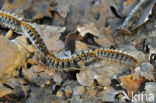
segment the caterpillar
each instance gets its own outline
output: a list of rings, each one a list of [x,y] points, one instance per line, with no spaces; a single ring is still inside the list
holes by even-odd
[[[84,60],[85,60],[90,57],[94,57],[94,49],[88,49],[90,50],[81,51],[77,53],[76,53],[70,57],[62,59],[55,56],[51,54],[48,54],[46,55],[47,59],[47,63],[48,67],[61,68],[66,68],[75,67],[79,61]]]
[[[102,58],[100,57],[104,58],[109,59],[113,61],[118,61],[123,64],[130,65],[128,66],[137,67],[135,66],[139,65],[139,63],[138,59],[134,57],[134,56],[120,50],[115,50],[111,49],[101,48],[102,49],[97,49],[95,50],[95,54],[96,56]]]
[[[34,47],[35,45],[35,49],[36,47],[37,49],[41,54],[45,55],[49,53],[49,51],[45,43],[38,32],[34,29],[36,28],[34,28],[29,24],[23,21],[22,23],[21,21],[21,28],[24,34],[25,36],[26,34],[26,38],[27,36],[32,43]]]
[[[8,13],[1,11],[0,12],[0,25],[4,26],[8,28],[10,28],[16,31],[20,31],[20,27],[21,21],[19,20],[14,16]]]
[[[148,18],[151,13],[152,8],[153,6],[156,2],[155,0],[140,0],[139,2],[129,14],[125,19],[123,23],[123,24],[116,28],[116,29],[119,33],[128,34],[128,35],[132,33],[132,31],[139,27],[140,26],[148,20],[150,18]],[[148,7],[148,11],[147,9]]]
[[[95,57],[104,58],[111,59],[113,61],[118,61],[123,64],[125,64],[129,66],[136,67],[138,64],[139,66],[139,61],[133,56],[124,52],[117,50],[103,48],[97,49],[97,48],[95,49],[90,49],[76,53],[76,54],[70,57],[65,59],[61,59],[49,54],[47,55],[48,63],[47,65],[50,67],[59,68],[65,68],[74,67],[79,61],[88,59],[90,57]]]
[[[34,47],[35,46],[38,50],[38,51],[42,53],[44,55],[48,53],[49,53],[48,49],[45,44],[38,32],[29,24],[23,21],[18,20],[16,17],[8,13],[1,11],[0,12],[0,24],[5,26],[6,27],[10,28],[17,31],[22,31],[26,37],[28,37],[31,41]]]

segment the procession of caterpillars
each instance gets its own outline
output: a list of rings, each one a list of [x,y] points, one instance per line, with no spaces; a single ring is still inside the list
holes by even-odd
[[[139,63],[139,61],[133,56],[119,50],[107,49],[103,48],[99,49],[91,49],[83,51],[76,53],[70,57],[61,59],[52,54],[50,54],[48,49],[46,45],[38,32],[28,23],[18,19],[14,16],[8,13],[1,11],[0,12],[0,25],[5,25],[5,26],[14,30],[20,30],[23,32],[25,36],[29,38],[33,45],[38,51],[39,52],[46,58],[46,60],[45,64],[50,67],[59,68],[64,68],[75,67],[79,61],[84,60],[85,60],[90,57],[93,57],[106,58],[105,60],[109,59],[110,60],[114,61],[118,61],[121,63],[125,64],[129,66],[136,67]]]

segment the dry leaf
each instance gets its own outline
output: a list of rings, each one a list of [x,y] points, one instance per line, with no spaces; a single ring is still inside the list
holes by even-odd
[[[78,41],[76,41],[76,51],[81,51],[89,49],[88,48],[88,47],[85,43]]]
[[[115,44],[114,40],[112,36],[111,29],[110,31],[110,26],[106,28],[104,28],[103,33],[98,37],[100,38],[95,38],[95,41],[103,47],[108,47],[116,45]]]
[[[29,52],[17,46],[15,43],[11,42],[7,39],[1,36],[0,39],[1,43],[0,44],[0,52],[1,56],[0,61],[1,65],[0,63],[1,67],[0,65],[0,78],[1,80],[5,79],[4,80],[8,78],[13,77],[16,75],[18,75],[17,72],[18,69],[22,66],[26,64],[26,58],[28,58],[30,54],[29,53]]]
[[[0,97],[4,97],[3,96],[8,94],[12,92],[12,90],[5,87],[0,83]]]
[[[114,62],[113,63],[113,65],[111,65],[112,62],[107,61],[109,62],[105,61],[107,60],[103,60],[99,62],[91,62],[90,65],[89,65],[86,67],[81,67],[80,73],[77,73],[76,76],[79,83],[84,86],[93,86],[94,84],[94,80],[96,80],[99,85],[104,86],[109,86],[111,84],[111,80],[115,78],[120,74],[122,74],[125,70],[126,72],[128,68],[124,68],[124,66],[120,66],[122,65]]]
[[[2,9],[8,11],[12,12],[12,11],[22,17],[24,16],[26,20],[27,19],[31,19],[37,16],[39,15],[37,14],[41,13],[42,17],[43,16],[47,15],[47,9],[49,4],[49,0],[43,0],[45,1],[41,0],[32,0],[34,1],[30,0],[13,0],[15,1],[11,4],[8,0],[5,0],[5,2]]]
[[[136,78],[142,77],[146,79],[147,80],[151,81],[155,81],[154,69],[153,65],[148,62],[144,62],[146,63],[142,63],[140,67],[135,68],[133,76],[133,78],[138,79]]]
[[[68,50],[66,51],[70,50],[72,54],[73,52],[74,54],[76,47],[75,49],[75,44],[76,40],[81,40],[82,38],[79,34],[79,32],[75,32],[75,33],[68,34],[66,37],[65,42],[65,50]]]
[[[9,0],[5,0],[5,2],[3,6],[3,9],[7,11],[12,10],[18,8],[23,8],[28,7],[29,4],[28,4],[26,0],[14,0],[13,4],[10,3]],[[26,6],[23,6],[24,5]]]
[[[139,89],[137,88],[141,88],[140,87],[143,82],[145,82],[145,79],[141,77],[137,79],[132,79],[132,76],[130,75],[124,75],[126,76],[121,76],[120,78],[121,82],[121,86],[127,90],[128,92],[128,96],[131,97],[133,92],[133,94]]]
[[[38,85],[39,86],[44,87],[48,81],[50,81],[53,77],[54,79],[55,74],[55,70],[53,68],[50,72],[47,67],[38,63],[37,65],[34,65],[30,68],[26,70],[23,70],[24,77],[25,79],[34,83]]]
[[[25,87],[23,86],[18,86],[14,88],[11,93],[7,94],[2,97],[2,100],[12,102],[23,102],[27,97],[27,91]]]
[[[11,30],[9,30],[6,34],[6,38],[11,39],[13,35],[13,31]]]

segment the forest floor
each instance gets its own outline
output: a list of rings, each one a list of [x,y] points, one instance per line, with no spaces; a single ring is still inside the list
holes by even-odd
[[[0,0],[0,24],[0,103],[155,103],[156,101],[156,82],[155,84],[156,76],[156,4],[154,0],[86,0]],[[8,13],[22,22],[26,22],[33,26],[38,33],[40,34],[46,45],[50,53],[59,58],[69,58],[70,56],[92,48],[108,48],[107,57],[90,57],[86,60],[78,62],[78,67],[64,68],[66,69],[48,67],[43,61],[43,56],[31,42],[34,42],[30,40],[21,31],[10,29],[13,27],[2,23],[5,18],[3,16],[1,12]],[[134,62],[135,66],[131,67],[130,64]],[[141,5],[145,2],[146,5]],[[139,9],[135,10],[137,6]],[[132,61],[134,59],[137,61]]]

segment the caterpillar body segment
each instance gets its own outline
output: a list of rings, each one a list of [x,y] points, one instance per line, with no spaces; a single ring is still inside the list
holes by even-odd
[[[10,29],[17,31],[21,31],[20,25],[21,23],[21,21],[19,20],[14,16],[8,13],[4,12],[0,10],[0,25],[4,26],[8,28],[12,28]]]
[[[34,28],[29,24],[25,22],[21,22],[21,28],[24,34],[25,36],[26,34],[26,38],[27,36],[32,43],[34,47],[35,46],[40,53],[41,51],[41,54],[45,55],[49,53],[49,51],[45,43],[38,32],[34,29],[36,28]]]

